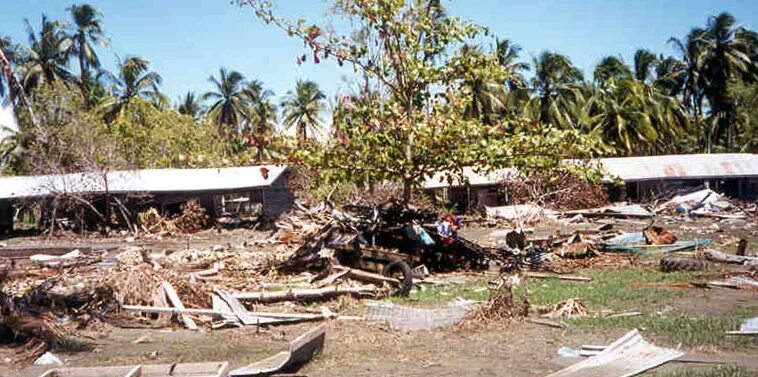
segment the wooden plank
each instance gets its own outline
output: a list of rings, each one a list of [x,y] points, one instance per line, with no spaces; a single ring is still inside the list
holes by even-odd
[[[140,365],[138,365],[132,369],[123,376],[125,377],[142,377],[142,366]]]
[[[351,287],[327,286],[329,287],[310,289],[297,289],[280,292],[246,292],[232,294],[237,299],[257,302],[268,303],[287,301],[309,301],[329,299],[342,295],[353,295],[360,296],[376,294],[377,290],[374,286]]]
[[[214,288],[213,293],[228,305],[231,310],[238,318],[244,325],[256,325],[261,322],[249,314],[246,308],[234,297],[228,292],[224,290],[219,288]]]
[[[121,308],[128,311],[138,311],[146,313],[168,313],[182,315],[202,315],[213,316],[217,315],[220,316],[226,314],[223,312],[210,309],[181,308],[171,307],[158,307],[135,305],[123,305]]]
[[[216,373],[215,377],[228,377],[229,372],[230,370],[230,366],[229,362],[224,362],[219,369],[217,375]]]
[[[166,293],[167,297],[173,306],[180,309],[185,309],[185,308],[178,295],[169,282],[162,282],[162,286]],[[198,330],[198,328],[194,321],[185,313],[179,315],[186,327],[191,330]]]

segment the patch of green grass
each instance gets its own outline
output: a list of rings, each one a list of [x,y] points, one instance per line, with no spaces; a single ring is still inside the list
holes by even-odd
[[[722,349],[744,349],[749,348],[758,349],[758,341],[750,337],[726,336],[725,332],[739,328],[741,320],[731,317],[701,317],[642,315],[643,316],[610,318],[592,317],[583,317],[566,320],[569,324],[579,326],[587,326],[599,329],[610,329],[617,328],[632,329],[636,328],[655,337],[662,338],[671,344],[676,345],[680,344],[685,347],[693,347],[706,345],[711,346],[716,346]]]
[[[650,310],[652,306],[663,304],[669,299],[683,296],[687,293],[685,289],[674,289],[652,284],[689,282],[703,279],[698,274],[687,272],[665,273],[644,269],[612,269],[608,270],[588,270],[581,274],[594,279],[588,283],[582,283],[566,281],[555,279],[530,279],[528,284],[531,304],[543,305],[556,303],[571,298],[579,298],[593,310],[599,310],[603,308],[613,309],[618,311],[644,308]]]
[[[656,374],[660,377],[753,377],[758,376],[758,372],[750,372],[743,368],[732,366],[720,366],[706,369],[685,369]]]

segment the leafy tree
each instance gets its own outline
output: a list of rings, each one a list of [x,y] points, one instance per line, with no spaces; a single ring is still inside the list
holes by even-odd
[[[214,88],[213,91],[206,92],[203,96],[203,100],[211,100],[214,102],[209,106],[208,115],[218,127],[220,134],[230,136],[228,129],[235,131],[240,124],[245,112],[246,102],[242,92],[244,84],[244,76],[240,73],[236,71],[227,71],[227,68],[220,68],[218,77],[210,76],[207,80],[212,83]]]
[[[89,4],[82,4],[80,5],[73,5],[67,9],[69,11],[74,23],[73,35],[71,37],[73,41],[73,48],[72,53],[76,55],[79,65],[79,76],[80,84],[84,93],[88,92],[88,86],[91,80],[90,75],[90,69],[100,69],[100,61],[94,46],[96,44],[103,46],[107,46],[108,42],[102,26],[102,14]]]
[[[335,7],[337,15],[372,37],[357,40],[348,36],[325,33],[323,28],[303,22],[294,23],[274,16],[268,2],[252,0],[240,0],[241,4],[251,6],[259,18],[280,27],[288,33],[301,39],[318,60],[332,58],[339,64],[349,63],[359,72],[368,74],[379,85],[376,95],[359,95],[334,114],[336,137],[323,146],[315,144],[302,149],[294,156],[301,161],[319,168],[321,178],[361,184],[388,181],[400,182],[403,186],[403,201],[408,204],[413,188],[437,172],[460,174],[463,167],[471,165],[496,168],[512,162],[519,163],[542,161],[531,165],[544,167],[551,158],[566,151],[561,143],[555,141],[549,150],[539,148],[520,153],[512,146],[536,144],[547,139],[544,135],[514,135],[511,125],[486,125],[479,119],[466,117],[466,109],[471,105],[472,94],[462,83],[475,81],[504,83],[508,75],[494,54],[461,54],[462,46],[475,40],[485,32],[483,27],[448,16],[440,19],[424,1],[384,1],[338,0]],[[365,44],[365,40],[376,41],[370,48]],[[370,49],[378,50],[376,54],[368,54]]]
[[[177,111],[181,114],[188,115],[194,119],[197,120],[200,116],[203,110],[202,104],[200,100],[193,91],[188,91],[180,100],[180,102],[177,106]]]
[[[28,19],[24,19],[29,43],[24,55],[25,59],[20,68],[23,86],[30,93],[44,83],[50,83],[60,80],[73,82],[73,75],[69,72],[67,67],[70,55],[73,50],[73,41],[66,33],[61,22],[56,20],[49,20],[43,13],[39,33],[35,32]]]
[[[286,97],[282,103],[283,113],[283,122],[288,127],[295,126],[301,145],[306,142],[308,135],[308,129],[312,133],[317,132],[321,125],[320,112],[325,109],[324,100],[325,96],[316,83],[311,81],[297,80],[295,91],[289,91]]]
[[[758,84],[754,83],[749,84],[743,83],[731,88],[733,98],[735,98],[736,108],[737,129],[736,142],[740,152],[754,153],[758,152]]]
[[[214,125],[203,122],[197,124],[190,116],[181,114],[171,109],[158,109],[151,101],[141,98],[135,98],[128,108],[124,109],[109,127],[113,136],[126,159],[130,164],[143,168],[178,168],[201,167],[229,165],[230,161],[226,159],[225,145],[223,140],[219,138]]]

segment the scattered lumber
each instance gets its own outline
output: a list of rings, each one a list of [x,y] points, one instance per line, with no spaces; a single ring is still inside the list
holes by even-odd
[[[173,287],[170,283],[164,281],[161,285],[165,292],[168,299],[174,307],[181,309],[185,309],[184,305]],[[194,321],[187,314],[181,313],[179,315],[182,321],[188,329],[193,330],[198,330],[198,328]]]
[[[221,311],[210,309],[181,308],[173,307],[157,307],[153,306],[131,305],[122,305],[120,309],[128,311],[134,311],[146,313],[168,313],[180,315],[194,315],[217,316],[225,315],[225,313]]]
[[[374,296],[378,291],[377,287],[370,286],[348,287],[334,286],[328,286],[328,287],[308,289],[296,289],[278,292],[246,292],[232,294],[237,300],[248,301],[263,303],[270,303],[286,301],[316,301],[329,299],[344,295],[365,296]]]

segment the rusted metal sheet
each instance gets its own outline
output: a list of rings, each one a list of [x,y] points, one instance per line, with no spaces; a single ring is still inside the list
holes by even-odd
[[[633,330],[614,342],[596,355],[557,372],[548,375],[547,377],[624,377],[633,376],[683,356],[682,352],[672,349],[657,347],[645,341],[637,330]]]
[[[668,179],[697,179],[751,177],[758,177],[758,155],[747,153],[733,153],[729,154],[696,154],[603,158],[598,160],[600,166],[604,168],[608,174],[605,180],[610,181],[617,178],[626,181],[638,181]],[[503,179],[517,177],[517,170],[508,168],[495,170],[487,173],[476,171],[472,168],[467,167],[463,169],[463,175],[468,181],[471,186],[487,186],[499,184]],[[447,187],[463,186],[466,181],[457,179],[454,174],[446,173],[438,173],[425,180],[423,188],[428,189],[435,189]],[[576,160],[564,160],[565,163],[576,163]]]
[[[733,154],[702,154],[674,155],[608,158],[600,159],[601,164],[606,170],[610,178],[619,178],[625,181],[637,181],[679,178],[695,179],[718,178],[758,177],[758,155],[745,153],[735,153]]]

